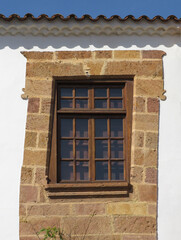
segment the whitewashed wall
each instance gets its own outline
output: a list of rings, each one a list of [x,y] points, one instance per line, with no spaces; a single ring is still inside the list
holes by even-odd
[[[180,171],[181,167],[181,37],[173,37],[120,36],[106,36],[56,37],[37,37],[7,36],[5,37],[0,37],[0,168],[1,172],[0,177],[0,230],[4,235],[7,240],[18,240],[19,224],[19,205],[19,195],[20,173],[23,157],[24,139],[27,108],[27,101],[21,100],[22,89],[25,84],[26,59],[21,55],[20,51],[28,51],[32,50],[37,51],[84,50],[106,50],[115,49],[113,50],[157,49],[165,51],[167,54],[164,58],[164,78],[167,100],[161,103],[160,117],[159,154],[159,187],[158,210],[158,240],[178,240],[181,235],[180,221],[181,217],[181,175]]]

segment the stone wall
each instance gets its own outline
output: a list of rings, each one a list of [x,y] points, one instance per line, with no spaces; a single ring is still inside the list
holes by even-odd
[[[38,239],[35,233],[44,227],[53,226],[60,227],[67,234],[71,235],[73,239],[81,239],[86,234],[86,240],[156,240],[157,196],[157,160],[158,138],[159,110],[159,99],[164,100],[162,57],[165,53],[161,51],[97,51],[93,52],[89,51],[63,51],[61,52],[25,52],[21,53],[27,58],[26,85],[22,98],[28,98],[28,109],[23,163],[21,177],[20,204],[20,240],[33,240]],[[132,193],[127,197],[104,198],[54,199],[49,198],[45,189],[50,148],[49,141],[51,129],[52,85],[53,77],[72,76],[85,76],[87,73],[91,75],[134,75],[133,113],[132,134],[131,170],[131,177],[130,181],[133,189]]]

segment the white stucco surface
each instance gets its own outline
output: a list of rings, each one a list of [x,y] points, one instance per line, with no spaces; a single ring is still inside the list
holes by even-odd
[[[0,38],[0,120],[0,167],[1,171],[0,178],[0,191],[1,195],[0,202],[0,229],[5,235],[7,240],[19,240],[19,222],[19,196],[20,172],[23,159],[23,155],[25,128],[27,109],[27,101],[21,99],[22,89],[25,85],[26,60],[19,51],[39,51],[82,50],[107,50],[112,49],[116,50],[143,49],[157,49],[165,51],[167,54],[164,58],[164,78],[167,100],[161,103],[160,116],[159,145],[159,186],[158,209],[158,240],[178,240],[181,235],[180,221],[181,217],[181,209],[180,205],[181,199],[181,190],[180,192],[181,176],[180,172],[181,166],[181,82],[180,78],[181,74],[181,38],[178,36],[173,37],[169,36],[162,37],[156,36],[103,36],[58,37],[4,36]]]

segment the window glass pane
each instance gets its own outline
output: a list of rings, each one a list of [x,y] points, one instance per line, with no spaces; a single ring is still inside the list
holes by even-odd
[[[73,161],[61,161],[61,180],[73,180]]]
[[[97,158],[106,158],[107,160],[108,156],[108,141],[106,140],[96,140],[95,143],[95,149],[96,147],[95,156]]]
[[[124,180],[124,162],[122,161],[111,161],[111,179],[114,180]]]
[[[108,162],[106,161],[96,161],[96,180],[108,180]]]
[[[61,158],[73,158],[73,140],[61,140]]]
[[[61,108],[72,108],[73,107],[72,100],[73,99],[65,99],[67,100],[63,99],[61,101]]]
[[[84,161],[76,161],[76,180],[89,180],[89,171],[88,162]]]
[[[86,100],[76,99],[76,108],[88,108],[88,100]]]
[[[108,136],[107,129],[107,119],[95,119],[95,137],[106,137]]]
[[[86,88],[76,88],[75,91],[75,96],[78,97],[88,97],[88,89]]]
[[[102,100],[98,99],[100,100],[95,100],[95,108],[107,108],[107,100]]]
[[[73,135],[73,120],[71,119],[61,119],[61,124],[60,122],[61,126],[61,137],[72,137]]]
[[[107,97],[107,89],[105,88],[95,88],[94,92],[94,96],[97,97]]]
[[[88,140],[76,140],[76,158],[79,159],[88,159]]]
[[[73,88],[61,88],[61,97],[72,97],[73,95]]]
[[[123,158],[123,141],[121,140],[111,140],[111,158]]]
[[[122,88],[110,88],[110,97],[122,97]]]
[[[123,137],[123,119],[110,119],[111,131],[111,137]]]
[[[122,108],[123,107],[122,104],[122,100],[121,99],[119,100],[110,100],[110,108]]]
[[[88,137],[88,119],[76,119],[76,137]]]

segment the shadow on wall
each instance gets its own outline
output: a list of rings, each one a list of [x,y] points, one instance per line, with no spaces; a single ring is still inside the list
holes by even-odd
[[[130,36],[126,35],[120,36],[108,36],[104,35],[100,36],[91,35],[89,36],[67,36],[69,37],[61,36],[24,36],[18,35],[16,36],[0,36],[0,49],[5,49],[3,48],[8,47],[11,49],[15,49],[22,48],[28,50],[40,50],[38,49],[46,50],[50,50],[60,49],[64,50],[69,49],[74,49],[79,48],[92,50],[93,49],[106,47],[111,49],[115,49],[121,46],[121,47],[125,48],[129,48],[133,47],[134,48],[139,47],[137,48],[142,48],[149,45],[152,49],[158,47],[162,45],[167,47],[171,47],[174,45],[181,46],[180,36],[162,36],[164,37],[158,36],[136,36],[134,35]]]

